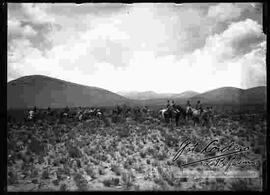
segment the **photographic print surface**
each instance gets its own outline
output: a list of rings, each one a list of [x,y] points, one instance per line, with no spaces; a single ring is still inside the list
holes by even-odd
[[[8,17],[7,112],[8,116],[7,127],[7,191],[206,191],[261,191],[263,184],[264,166],[266,159],[266,36],[263,32],[262,22],[262,3],[135,3],[131,4],[109,3],[87,3],[83,4],[61,3],[8,3]]]

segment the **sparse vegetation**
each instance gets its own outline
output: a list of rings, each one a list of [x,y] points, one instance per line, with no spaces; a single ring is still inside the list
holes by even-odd
[[[174,176],[177,172],[181,173],[182,170],[191,170],[203,174],[209,167],[198,164],[182,168],[181,165],[201,158],[199,148],[195,149],[192,156],[185,154],[175,162],[171,160],[179,148],[182,141],[188,138],[195,142],[199,141],[206,142],[216,136],[220,141],[217,146],[224,145],[230,139],[239,144],[251,143],[251,155],[263,155],[265,141],[263,136],[266,131],[265,116],[258,114],[252,115],[242,114],[241,118],[237,115],[223,113],[222,117],[218,116],[215,124],[208,128],[198,126],[194,127],[192,123],[183,122],[182,126],[171,128],[162,122],[153,114],[150,119],[139,115],[132,115],[128,116],[120,115],[113,119],[112,115],[99,121],[96,119],[80,122],[64,120],[60,123],[55,119],[45,119],[41,122],[30,125],[23,123],[19,124],[14,122],[8,124],[9,143],[8,147],[9,161],[13,162],[8,164],[8,186],[19,186],[23,189],[23,180],[29,180],[32,185],[40,186],[38,190],[46,190],[46,184],[50,183],[50,187],[60,191],[73,190],[85,191],[95,189],[97,184],[113,189],[134,190],[233,190],[259,189],[259,182],[242,179],[237,180],[231,179],[224,180],[219,178],[210,180],[206,178],[202,181],[198,182],[187,176]],[[220,153],[213,152],[203,157],[211,157]],[[24,133],[28,131],[32,133]]]

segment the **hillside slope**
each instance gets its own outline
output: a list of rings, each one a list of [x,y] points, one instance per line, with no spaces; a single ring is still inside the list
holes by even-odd
[[[132,103],[132,101],[126,98],[114,93],[100,88],[81,85],[45,76],[39,75],[34,75],[30,76],[26,76],[9,82],[7,86],[7,108],[21,108],[32,107],[36,105],[37,107],[46,108],[49,106],[53,108],[58,107],[63,107],[67,106],[71,107],[86,106],[108,106],[125,103],[128,104]]]
[[[266,87],[264,86],[259,86],[261,87],[256,87],[244,90],[242,89],[231,87],[224,87],[212,90],[195,96],[190,99],[194,102],[198,100],[202,100],[206,103],[219,104],[265,104],[266,102]]]

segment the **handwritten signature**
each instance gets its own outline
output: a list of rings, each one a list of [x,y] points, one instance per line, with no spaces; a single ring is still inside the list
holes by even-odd
[[[210,167],[225,167],[225,171],[229,169],[229,167],[234,166],[239,166],[243,165],[248,166],[256,166],[256,163],[253,161],[241,161],[241,156],[239,159],[239,154],[242,154],[249,151],[251,147],[245,146],[240,146],[232,142],[226,146],[220,147],[216,145],[219,141],[217,139],[210,142],[205,146],[202,146],[200,150],[199,147],[200,145],[197,141],[194,145],[189,139],[186,139],[180,146],[180,147],[177,152],[174,156],[173,158],[173,162],[177,161],[181,155],[185,152],[186,153],[193,152],[197,151],[199,153],[196,154],[206,154],[204,155],[214,154],[214,156],[212,155],[203,159],[198,160],[186,163],[187,164],[181,164],[182,168],[183,167],[194,164],[200,163],[204,165],[206,165]],[[237,161],[238,160],[237,164],[235,161]]]

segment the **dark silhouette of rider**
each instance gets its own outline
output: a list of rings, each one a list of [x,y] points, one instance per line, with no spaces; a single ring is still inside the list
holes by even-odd
[[[65,108],[65,112],[69,112],[69,107],[67,105]]]
[[[167,105],[165,106],[169,109],[171,105],[170,106],[170,102],[171,101],[167,100]]]
[[[171,106],[173,109],[176,109],[176,105],[174,101],[172,101]]]
[[[187,110],[185,111],[189,112],[191,109],[191,104],[189,100],[187,102]]]
[[[201,110],[202,112],[202,106],[200,102],[201,101],[197,101],[196,107],[194,107],[198,110]]]

